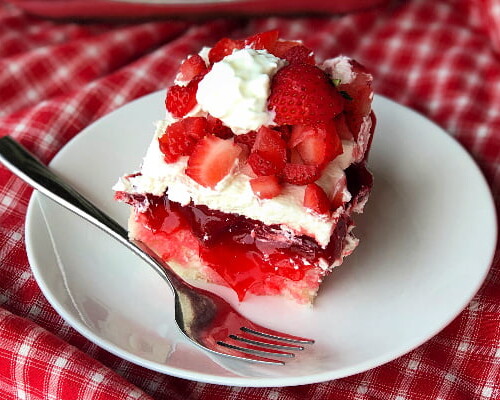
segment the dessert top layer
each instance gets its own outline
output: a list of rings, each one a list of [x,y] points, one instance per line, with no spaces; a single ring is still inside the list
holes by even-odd
[[[166,118],[158,123],[155,134],[139,172],[120,179],[113,190],[134,193],[166,194],[170,200],[183,204],[191,202],[224,212],[239,214],[272,225],[280,225],[291,234],[305,234],[314,238],[321,246],[326,247],[338,219],[350,198],[344,171],[353,163],[364,160],[372,133],[371,102],[371,76],[357,63],[345,57],[338,57],[316,65],[313,53],[299,42],[278,40],[276,30],[238,41],[224,38],[214,46],[186,59],[181,66],[174,85],[167,92],[166,104],[167,110]]]

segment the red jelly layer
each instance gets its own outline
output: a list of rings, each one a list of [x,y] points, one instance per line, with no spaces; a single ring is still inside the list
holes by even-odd
[[[237,215],[210,209],[206,206],[190,204],[183,206],[169,200],[166,196],[132,195],[123,193],[116,195],[119,199],[133,205],[140,205],[145,211],[140,212],[142,222],[148,230],[163,237],[174,235],[182,230],[190,230],[199,243],[199,255],[204,264],[213,269],[237,294],[241,301],[248,291],[260,294],[269,293],[270,286],[284,285],[284,279],[296,282],[313,278],[310,286],[317,287],[322,271],[312,274],[307,274],[313,269],[319,269],[319,260],[323,259],[330,265],[340,257],[347,230],[352,223],[351,219],[346,213],[341,216],[332,235],[328,246],[324,249],[311,237],[299,234],[291,239],[278,225],[266,225],[262,222]],[[369,179],[370,175],[352,168],[349,174],[355,184],[350,187],[354,197]],[[284,288],[276,287],[274,292],[280,293]]]
[[[199,254],[204,263],[212,268],[232,288],[237,292],[239,299],[243,299],[248,290],[259,293],[266,291],[261,286],[267,284],[276,276],[295,281],[303,280],[308,270],[317,267],[320,258],[324,259],[330,264],[341,255],[342,245],[350,220],[346,216],[340,219],[329,245],[326,249],[321,248],[313,239],[304,235],[294,237],[291,241],[277,225],[268,226],[259,221],[249,219],[240,215],[224,213],[204,206],[191,204],[183,206],[169,200],[166,196],[158,197],[147,195],[149,206],[143,214],[147,228],[158,234],[172,234],[181,229],[190,229],[199,242]]]

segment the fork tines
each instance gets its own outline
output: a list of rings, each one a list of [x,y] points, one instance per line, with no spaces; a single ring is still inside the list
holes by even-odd
[[[279,365],[284,365],[285,362],[265,357],[267,356],[292,358],[296,355],[292,351],[301,351],[306,348],[302,345],[313,344],[314,340],[304,338],[270,330],[265,328],[255,329],[244,327],[240,327],[241,334],[230,334],[227,341],[218,341],[217,344],[231,351],[228,355],[249,361]]]

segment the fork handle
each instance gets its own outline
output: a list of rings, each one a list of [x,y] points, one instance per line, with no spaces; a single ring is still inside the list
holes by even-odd
[[[179,290],[190,286],[173,272],[148,249],[140,242],[129,242],[127,230],[97,207],[74,188],[68,184],[31,154],[21,145],[9,136],[0,138],[0,161],[16,175],[41,193],[98,227],[123,244],[144,260],[158,272],[171,286]]]
[[[113,234],[118,235],[122,238],[127,239],[127,231],[119,224],[99,209],[71,186],[65,182],[37,159],[21,145],[10,137],[6,136],[0,139],[0,161],[16,175],[38,191],[60,204],[98,226],[113,231]]]

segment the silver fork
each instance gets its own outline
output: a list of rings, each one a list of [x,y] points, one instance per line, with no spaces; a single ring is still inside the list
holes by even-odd
[[[0,138],[0,161],[16,175],[43,194],[98,227],[131,250],[149,264],[170,286],[174,293],[175,311],[175,319],[180,330],[197,345],[213,353],[239,359],[269,364],[284,365],[283,361],[274,359],[274,357],[294,357],[294,351],[304,350],[304,344],[313,344],[313,340],[295,336],[265,328],[249,320],[236,311],[228,302],[213,293],[190,285],[171,270],[167,264],[163,261],[143,243],[129,240],[127,231],[44,165],[12,138],[7,136]]]

